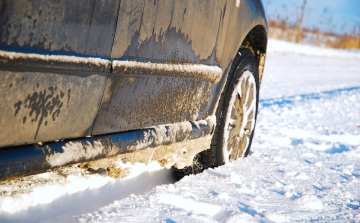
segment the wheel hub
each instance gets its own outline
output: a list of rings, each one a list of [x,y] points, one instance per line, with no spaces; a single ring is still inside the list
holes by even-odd
[[[251,135],[254,129],[255,125],[256,101],[257,96],[256,93],[256,82],[254,77],[250,71],[245,71],[240,77],[238,82],[235,87],[230,100],[225,124],[224,141],[225,145],[223,147],[224,152],[225,162],[234,160],[239,157],[243,157],[249,145]]]

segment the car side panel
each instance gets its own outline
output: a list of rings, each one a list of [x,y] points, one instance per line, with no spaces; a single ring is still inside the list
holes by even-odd
[[[111,73],[106,86],[98,117],[94,126],[93,134],[101,134],[149,127],[154,125],[184,121],[193,121],[205,118],[214,113],[225,80],[233,59],[246,35],[253,27],[260,24],[266,27],[266,23],[260,1],[242,0],[238,8],[235,0],[204,1],[198,0],[189,1],[167,0],[121,0],[119,16],[112,53],[112,61],[126,61],[150,64],[145,78],[143,72],[140,68],[131,72]],[[163,75],[160,71],[151,69],[158,64],[179,64],[204,65],[221,69],[222,73],[222,79],[213,83],[209,77],[191,77],[191,75],[179,75],[175,73],[169,76]]]
[[[91,134],[92,127],[97,114],[111,65],[110,56],[117,20],[119,0],[63,0],[59,1],[43,0],[2,0],[0,4],[0,133],[0,147],[19,145],[31,143],[51,141],[68,138],[83,137]]]

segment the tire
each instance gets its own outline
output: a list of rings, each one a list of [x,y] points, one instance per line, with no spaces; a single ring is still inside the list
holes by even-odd
[[[250,50],[242,47],[234,60],[231,68],[223,91],[221,95],[216,113],[217,125],[212,140],[210,149],[202,152],[195,157],[193,165],[180,170],[176,170],[177,176],[181,178],[186,175],[199,173],[208,168],[216,167],[237,159],[245,157],[249,154],[254,133],[258,109],[259,93],[259,77],[256,59]]]
[[[259,77],[256,59],[250,50],[246,48],[241,48],[234,61],[229,73],[225,87],[221,95],[216,113],[217,121],[217,126],[213,136],[210,149],[201,153],[201,161],[204,168],[215,167],[236,159],[245,157],[249,154],[254,133],[258,109],[259,93]]]

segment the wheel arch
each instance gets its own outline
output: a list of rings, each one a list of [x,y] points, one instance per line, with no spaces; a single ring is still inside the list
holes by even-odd
[[[259,79],[259,85],[261,85],[262,78],[264,69],[266,55],[267,43],[268,38],[267,35],[267,30],[264,26],[260,25],[257,25],[250,30],[243,41],[241,45],[243,47],[247,47],[254,55],[256,59],[258,65]],[[238,53],[240,50],[239,48]]]

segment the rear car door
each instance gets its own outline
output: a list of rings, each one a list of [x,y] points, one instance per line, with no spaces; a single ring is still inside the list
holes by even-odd
[[[0,4],[0,133],[0,147],[86,136],[91,134],[91,130],[96,117],[107,78],[111,65],[110,59],[120,0],[63,0],[59,1],[41,0],[2,0]]]

